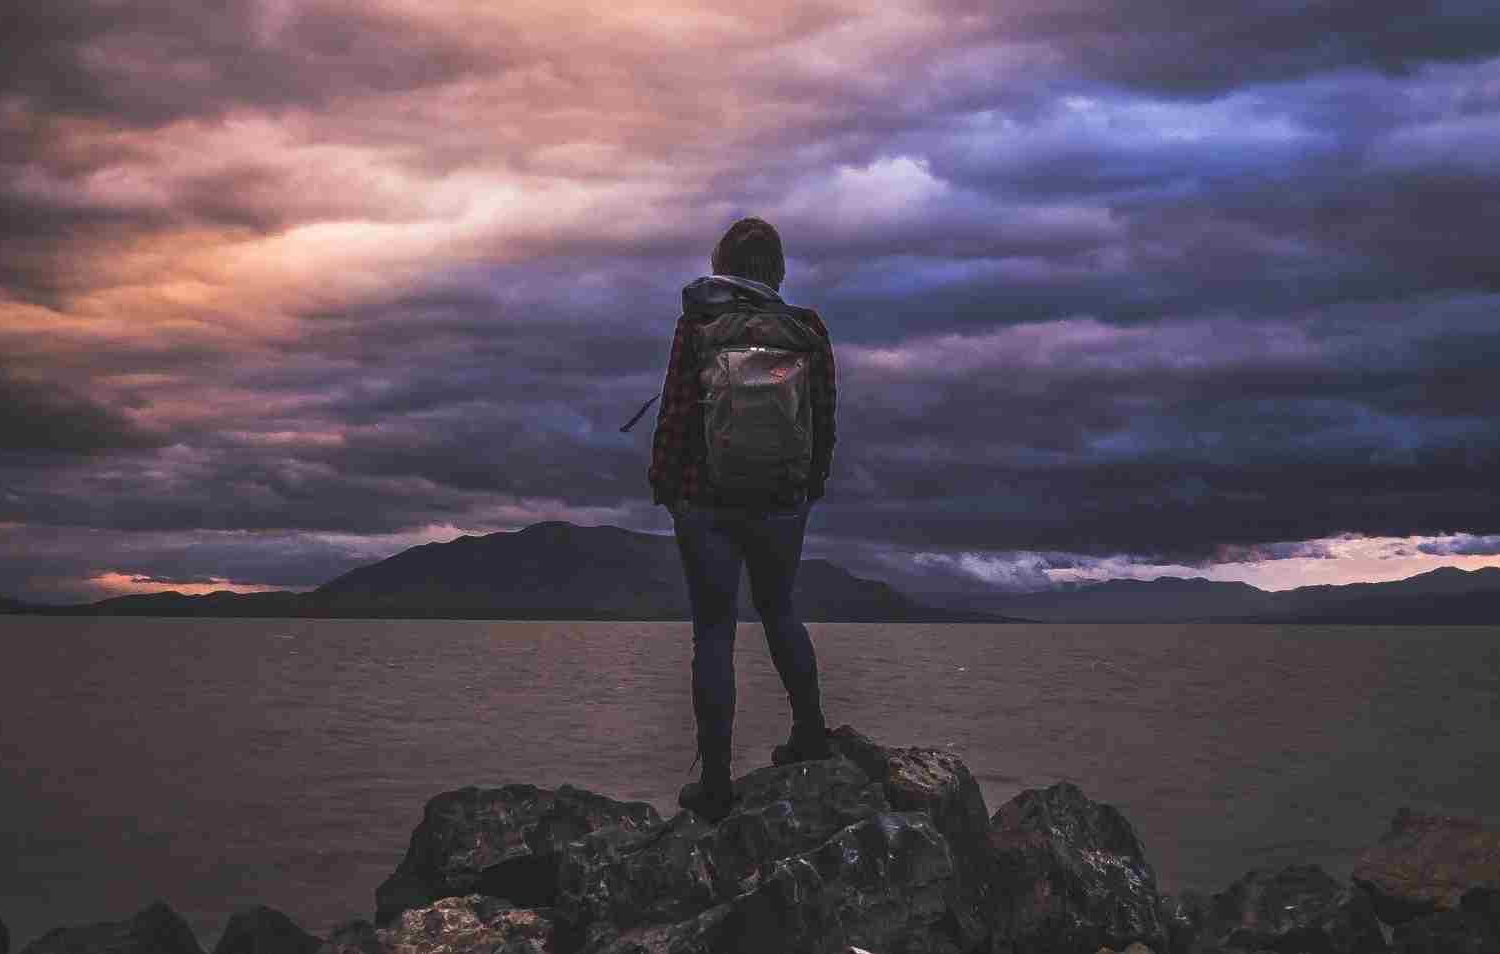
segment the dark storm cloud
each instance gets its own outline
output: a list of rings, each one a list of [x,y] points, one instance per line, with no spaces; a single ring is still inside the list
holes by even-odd
[[[1437,291],[1496,288],[1495,256],[1488,254],[1500,182],[1484,158],[1500,147],[1500,90],[1493,61],[1483,66],[1435,66],[1403,79],[1358,72],[1237,91],[1204,103],[1092,90],[1058,98],[1023,120],[999,110],[927,119],[892,137],[886,147],[895,154],[924,155],[929,188],[922,214],[853,229],[826,203],[797,224],[805,255],[821,265],[817,291],[832,306],[874,314],[856,333],[890,338],[919,321],[925,328],[1038,320],[1082,313],[1135,322],[1213,310],[1273,316],[1323,303],[1378,302]]]
[[[309,107],[347,95],[401,91],[450,79],[480,62],[464,45],[431,31],[413,31],[408,24],[371,6],[255,3],[247,0],[208,4],[139,0],[123,4],[81,0],[59,0],[45,4],[11,4],[0,18],[0,88],[42,114],[106,119],[111,125],[155,125],[182,117],[213,116],[238,106]]]
[[[1500,43],[1500,28],[1491,5],[1479,0],[1431,3],[1400,12],[1356,0],[1275,0],[1248,7],[1227,7],[1182,0],[1065,1],[1017,4],[998,13],[999,32],[1009,41],[1042,44],[1054,52],[1072,73],[1098,81],[1173,96],[1204,97],[1246,85],[1287,80],[1357,66],[1401,75],[1428,61],[1473,60],[1493,53]]]
[[[617,427],[658,387],[673,315],[618,321],[580,309],[600,290],[556,288],[537,301],[510,289],[497,294],[490,273],[469,273],[369,307],[314,316],[310,330],[284,348],[221,366],[222,384],[235,397],[210,398],[221,413],[175,426],[168,448],[150,455],[115,454],[104,467],[17,466],[0,507],[0,520],[132,530],[311,530],[368,533],[394,532],[434,521],[469,526],[493,521],[497,501],[566,499],[573,508],[614,507],[642,496],[647,484],[639,442],[650,421],[623,435]],[[237,395],[277,394],[275,407]],[[644,363],[646,372],[619,373],[625,364]],[[574,275],[593,266],[575,262]]]
[[[105,406],[85,395],[78,393],[66,382],[21,377],[0,365],[0,408],[5,408],[0,420],[0,452],[57,452],[63,454],[89,454],[114,448],[148,448],[163,444],[163,437],[134,423],[117,409]]]
[[[1222,545],[1255,546],[1329,536],[1343,531],[1395,535],[1495,529],[1492,489],[1500,479],[1500,427],[1479,401],[1494,364],[1474,355],[1500,355],[1500,332],[1492,327],[1495,298],[1407,304],[1402,319],[1382,323],[1374,313],[1356,334],[1327,336],[1315,317],[1293,322],[1202,320],[1123,330],[1092,321],[1014,328],[985,337],[935,339],[924,345],[860,352],[846,360],[841,423],[847,436],[834,489],[859,503],[829,510],[829,531],[891,538],[936,547],[1130,552],[1197,561],[1214,555]],[[1448,353],[1442,344],[1453,334],[1468,338],[1472,351]],[[1428,380],[1447,382],[1429,393]]]

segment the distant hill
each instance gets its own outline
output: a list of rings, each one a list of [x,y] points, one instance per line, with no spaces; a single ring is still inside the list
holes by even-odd
[[[33,609],[32,605],[18,600],[4,597],[0,597],[0,615],[29,612]]]
[[[220,591],[196,597],[170,592],[116,597],[72,606],[43,606],[0,597],[0,613],[107,615],[551,619],[688,619],[691,614],[674,539],[609,526],[585,527],[553,520],[525,528],[412,547],[386,559],[351,570],[307,593],[284,591],[242,594]],[[795,598],[805,619],[817,621],[1265,622],[1270,623],[1447,624],[1500,624],[1500,567],[1467,571],[1449,566],[1394,582],[1311,586],[1272,592],[1241,583],[1169,576],[1148,581],[1118,579],[1023,594],[905,594],[880,581],[859,578],[826,560],[808,559],[801,564]],[[740,619],[756,621],[747,582],[741,580]]]
[[[460,537],[448,542],[424,544],[348,572],[306,593],[283,591],[243,594],[221,591],[195,597],[173,592],[122,596],[66,607],[25,607],[19,610],[52,614],[200,616],[563,619],[687,619],[691,615],[675,539],[607,526],[589,528],[553,520],[515,531]],[[794,598],[804,619],[812,621],[1007,621],[984,611],[936,608],[920,604],[882,582],[858,578],[829,561],[809,559],[802,562]],[[747,582],[741,581],[740,619],[756,621]]]
[[[1310,586],[1281,591],[1266,591],[1244,583],[1213,581],[1200,578],[1165,577],[1147,581],[1117,579],[1025,594],[989,594],[978,597],[918,593],[917,598],[954,608],[974,609],[1043,621],[1068,622],[1163,622],[1180,621],[1389,624],[1500,624],[1500,568],[1463,569],[1444,567],[1398,581]]]

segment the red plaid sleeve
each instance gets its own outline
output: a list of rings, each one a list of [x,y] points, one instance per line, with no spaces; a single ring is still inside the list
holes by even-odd
[[[648,477],[653,490],[653,501],[657,504],[670,504],[679,499],[691,499],[697,492],[696,464],[690,452],[688,429],[699,399],[697,379],[690,364],[688,352],[692,330],[688,316],[682,315],[676,325],[658,411]]]
[[[825,339],[826,347],[820,358],[820,372],[812,376],[810,393],[811,409],[814,422],[814,445],[807,493],[810,500],[816,500],[824,496],[825,484],[830,472],[833,450],[836,440],[836,372],[832,345],[825,325],[815,311],[807,309],[808,323]]]

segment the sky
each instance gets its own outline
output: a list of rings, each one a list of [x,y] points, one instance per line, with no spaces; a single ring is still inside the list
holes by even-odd
[[[695,3],[247,0],[13,3],[0,22],[0,595],[60,603],[131,592],[302,589],[412,545],[555,519],[669,532],[646,482],[651,415],[628,434],[617,428],[660,385],[682,285],[707,272],[711,246],[735,218],[756,214],[777,225],[788,257],[784,296],[823,315],[839,362],[838,440],[827,497],[814,508],[806,551],[914,591],[1033,590],[1076,580],[1184,574],[1284,587],[1400,578],[1437,567],[1500,565],[1500,254],[1500,12],[1492,2],[1431,2],[1398,17],[1367,1],[1209,4],[1179,0]]]

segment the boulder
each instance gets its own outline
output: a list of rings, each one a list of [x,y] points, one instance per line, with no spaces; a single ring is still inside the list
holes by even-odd
[[[354,921],[338,926],[318,950],[318,954],[543,954],[551,950],[552,923],[546,911],[518,908],[501,899],[476,894],[445,898],[428,905],[403,911],[388,927],[379,928],[367,921]]]
[[[1481,887],[1468,890],[1461,899],[1457,910],[1444,910],[1405,922],[1394,928],[1393,949],[1397,954],[1494,954],[1500,950],[1500,893],[1491,888]]]
[[[476,893],[505,899],[521,907],[545,907],[555,902],[559,850],[569,842],[608,827],[636,833],[661,826],[660,816],[645,802],[622,802],[566,785],[553,790],[519,783],[495,788],[467,787],[438,795],[427,802],[422,821],[413,832],[406,855],[394,873],[376,889],[376,925],[389,925],[404,910],[424,906],[437,899]]]
[[[620,929],[684,921],[755,887],[775,863],[817,847],[841,829],[889,809],[880,787],[848,759],[838,758],[756,770],[734,781],[739,800],[729,815],[714,825],[691,812],[681,812],[662,827],[650,831],[600,830],[565,848],[559,870],[558,919],[568,932],[567,943],[576,943],[592,923],[608,922]]]
[[[1456,911],[1464,893],[1476,887],[1500,889],[1500,831],[1487,828],[1478,820],[1418,813],[1404,808],[1397,813],[1389,829],[1377,844],[1359,856],[1352,879],[1369,893],[1380,919],[1394,925],[1438,911]]]
[[[958,954],[965,950],[951,905],[952,859],[945,839],[925,814],[882,812],[842,829],[810,851],[772,863],[749,891],[692,918],[670,925],[644,925],[622,930],[606,923],[594,926],[582,947],[586,954],[844,954],[852,949],[909,954]]]
[[[1160,901],[1155,878],[1136,833],[1127,819],[1114,807],[1088,799],[1078,787],[1064,781],[1043,790],[1024,790],[999,809],[989,822],[988,844],[996,952],[1093,952],[1102,947],[1125,948],[1138,941],[1160,951],[1165,949],[1166,933],[1158,911]]]
[[[845,724],[829,733],[830,748],[854,762],[873,780],[880,783],[891,809],[898,812],[924,812],[947,841],[954,858],[954,910],[961,923],[966,944],[977,947],[994,928],[990,919],[994,909],[987,872],[988,813],[980,787],[960,757],[952,752],[935,748],[882,746]]]
[[[1252,871],[1213,898],[1196,939],[1190,949],[1195,954],[1250,954],[1261,951],[1307,951],[1322,954],[1378,954],[1388,949],[1369,900],[1351,885],[1338,882],[1317,865],[1291,865],[1274,874]]]
[[[927,815],[914,812],[884,812],[839,831],[815,849],[771,866],[754,889],[736,898],[718,927],[716,950],[744,954],[773,951],[791,954],[842,954],[851,944],[874,951],[910,954],[955,954],[970,949],[953,908],[954,867],[949,843]]]
[[[1166,933],[1166,950],[1172,954],[1188,954],[1206,918],[1210,905],[1209,899],[1188,889],[1176,897],[1162,893],[1158,907],[1158,916]]]
[[[22,949],[21,954],[146,954],[204,954],[188,924],[164,901],[156,901],[127,920],[53,929]]]
[[[302,930],[284,914],[272,908],[262,905],[239,910],[230,917],[213,954],[314,954],[322,943],[321,939]]]

